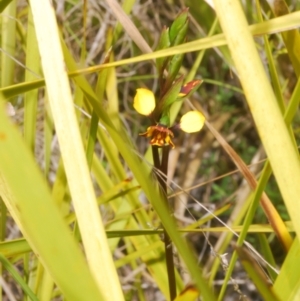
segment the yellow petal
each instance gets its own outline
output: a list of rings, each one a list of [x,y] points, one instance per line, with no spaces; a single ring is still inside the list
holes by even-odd
[[[136,94],[134,98],[133,106],[137,112],[143,115],[145,115],[147,116],[151,114],[155,107],[155,97],[152,91],[149,90],[144,88],[138,88]]]
[[[201,112],[197,111],[190,111],[182,116],[180,122],[180,128],[184,131],[188,133],[191,133],[196,132],[201,130],[203,126],[205,121],[205,117],[204,116]]]

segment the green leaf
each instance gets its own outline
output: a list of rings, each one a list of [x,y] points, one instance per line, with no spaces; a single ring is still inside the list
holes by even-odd
[[[189,23],[187,23],[189,22],[185,23],[179,31],[178,31],[176,36],[172,44],[172,46],[174,46],[184,43],[186,40],[186,35]]]
[[[182,65],[184,54],[179,54],[174,56],[173,56],[168,67],[168,76],[166,82],[165,87],[167,87],[172,84],[172,83],[177,76],[178,73]]]
[[[170,47],[169,30],[169,28],[164,27],[162,31],[158,45],[156,50],[161,50]],[[161,57],[156,60],[156,63],[158,74],[162,74],[162,72],[168,60],[168,57]]]
[[[183,27],[185,27],[188,22],[188,8],[186,8],[178,15],[172,24],[170,28],[170,33],[169,33],[171,45],[173,46],[178,44],[174,44],[174,41],[177,40],[179,32],[181,31]]]
[[[182,75],[181,77],[177,79],[174,83],[159,102],[154,112],[154,115],[155,117],[160,116],[161,113],[169,108],[178,98],[179,93],[182,85],[183,83],[184,78]]]

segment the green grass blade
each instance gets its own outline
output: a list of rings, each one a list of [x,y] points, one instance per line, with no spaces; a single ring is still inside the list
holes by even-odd
[[[16,0],[13,0],[5,9],[2,16],[1,29],[1,86],[4,87],[9,85],[13,82],[14,76],[14,71],[15,61],[11,58],[14,58],[15,54],[16,40]]]
[[[30,244],[41,261],[51,274],[56,283],[62,290],[67,298],[71,300],[102,300],[102,295],[100,294],[81,253],[57,208],[51,198],[49,191],[39,170],[34,162],[32,154],[26,147],[17,131],[5,115],[3,99],[1,100],[0,119],[0,155],[2,159],[0,162],[1,178],[0,187],[0,193],[14,219]]]
[[[35,80],[39,72],[40,66],[40,60],[35,59],[40,56],[39,55],[34,26],[33,25],[31,10],[29,10],[28,15],[28,25],[27,40],[26,47],[27,45],[26,54],[26,65],[29,69],[25,69],[25,82]],[[35,142],[36,136],[35,137],[36,129],[36,121],[37,111],[38,89],[33,90],[29,91],[25,94],[24,125],[24,134],[25,140],[28,144],[34,153],[35,146]],[[31,69],[34,73],[30,72]]]
[[[19,255],[32,251],[32,250],[28,243],[25,239],[18,239],[9,241],[1,242],[0,245],[0,254],[1,254],[7,258]]]
[[[286,31],[281,33],[289,56],[293,66],[295,72],[298,77],[300,76],[300,35],[298,30],[296,29],[291,29],[293,30]],[[287,3],[283,0],[277,0],[272,3],[272,8],[274,12],[275,16],[279,16],[288,15],[289,13],[289,9]]]
[[[0,5],[0,12],[4,12],[3,11],[10,3],[11,2],[14,0],[1,0]]]
[[[215,0],[216,7],[222,28],[227,38],[228,44],[235,62],[246,97],[264,146],[269,158],[282,195],[292,220],[295,224],[295,231],[300,238],[300,224],[296,221],[300,221],[300,211],[293,209],[297,207],[300,192],[300,186],[296,183],[300,183],[300,166],[297,153],[295,151],[293,143],[291,139],[272,90],[259,57],[252,37],[248,29],[247,22],[241,7],[239,1],[231,1],[230,4],[226,1]],[[232,9],[231,13],[236,17],[231,18],[231,15],[225,14],[228,9],[228,4]],[[245,56],[248,58],[246,61]]]
[[[298,263],[299,261],[300,245],[298,239],[295,239],[291,249],[285,260],[283,265],[274,285],[274,290],[279,297],[283,300],[288,301],[294,301],[299,299],[300,295],[300,271]]]
[[[53,8],[47,0],[33,0],[31,4],[32,11],[36,32],[49,98],[50,105],[61,150],[64,165],[72,198],[74,205],[85,250],[91,270],[105,299],[123,300],[123,295],[113,263],[112,256],[109,250],[105,233],[98,208],[86,160],[86,156],[82,143],[79,129],[74,110],[70,87],[64,63],[59,34]],[[91,233],[96,233],[96,235],[91,235]]]
[[[248,274],[253,281],[258,290],[261,294],[263,296],[264,300],[273,301],[278,301],[282,300],[283,301],[287,299],[279,299],[279,298],[276,294],[273,288],[261,267],[259,265],[251,256],[246,250],[240,247],[237,247],[236,250],[243,265]]]
[[[28,286],[21,276],[18,273],[12,264],[1,254],[0,255],[0,261],[3,266],[10,274],[16,282],[20,285],[23,290],[32,301],[38,301],[39,299],[37,297]]]
[[[274,267],[276,266],[276,263],[274,259],[270,245],[266,236],[265,233],[260,233],[262,234],[258,234],[259,239],[262,250],[264,257],[267,261],[269,263]],[[272,282],[274,282],[277,277],[278,276],[276,272],[268,266],[267,265],[267,269]]]
[[[102,69],[105,68],[120,66],[158,58],[183,53],[191,52],[221,46],[226,44],[226,40],[224,34],[219,34],[212,37],[208,37],[163,50],[135,57],[97,66],[84,69],[69,74],[70,77],[74,77],[83,74],[97,72]],[[280,17],[261,23],[249,26],[249,29],[252,35],[259,35],[275,33],[283,31],[300,26],[300,12],[295,12],[286,16]],[[29,83],[21,83],[8,87],[1,88],[0,90],[7,99],[16,95],[24,93],[32,89],[43,87],[45,84],[44,80],[37,80]]]

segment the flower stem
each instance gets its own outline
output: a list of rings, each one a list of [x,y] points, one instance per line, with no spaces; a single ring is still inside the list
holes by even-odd
[[[169,208],[167,197],[167,180],[168,162],[170,145],[162,147],[162,156],[160,161],[159,154],[159,147],[155,146],[152,146],[152,150],[153,160],[155,168],[159,170],[160,173],[157,178],[160,187],[162,192],[163,199],[168,207]],[[166,260],[167,271],[169,284],[169,292],[171,301],[176,298],[176,288],[175,271],[173,253],[173,247],[172,242],[168,234],[164,228],[164,240]]]

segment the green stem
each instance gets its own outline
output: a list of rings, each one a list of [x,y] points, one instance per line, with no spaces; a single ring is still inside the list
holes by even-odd
[[[162,147],[162,157],[160,162],[159,157],[159,151],[157,146],[152,146],[152,151],[154,166],[158,169],[160,173],[157,178],[161,189],[163,198],[168,206],[167,195],[167,178],[168,164],[169,150],[169,146]],[[175,300],[176,296],[176,286],[175,271],[173,253],[173,247],[172,242],[168,234],[164,228],[164,240],[167,270],[169,285],[170,301]]]

